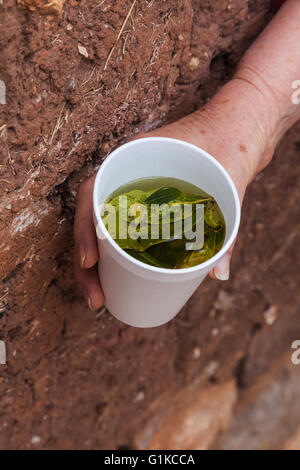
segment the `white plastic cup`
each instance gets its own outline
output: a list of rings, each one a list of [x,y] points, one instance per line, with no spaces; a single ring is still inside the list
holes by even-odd
[[[133,141],[121,146],[110,154],[99,169],[95,181],[93,197],[94,219],[97,235],[100,258],[98,265],[100,281],[105,295],[105,305],[112,315],[126,324],[137,327],[155,327],[170,321],[180,310],[204,279],[209,272],[220,260],[229,249],[237,234],[240,220],[240,203],[235,185],[221,164],[205,151],[191,144],[172,138],[150,137]],[[140,262],[123,251],[109,234],[101,218],[101,204],[116,190],[123,185],[135,180],[147,177],[170,177],[184,180],[197,186],[214,197],[223,213],[226,224],[226,236],[222,249],[208,261],[194,267],[176,270],[155,267]]]

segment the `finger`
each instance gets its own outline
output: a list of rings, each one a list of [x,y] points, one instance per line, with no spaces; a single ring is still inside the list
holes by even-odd
[[[93,189],[95,178],[94,176],[81,185],[78,194],[78,200],[74,224],[75,255],[75,257],[79,259],[79,263],[82,268],[90,268],[95,265],[98,260],[98,254],[97,241],[93,218]]]
[[[103,292],[100,285],[98,274],[96,266],[88,269],[82,269],[79,263],[79,259],[75,257],[74,260],[74,271],[75,277],[77,281],[83,292],[83,294],[89,306],[92,311],[99,309],[103,305],[104,301],[104,297]]]
[[[225,281],[229,279],[230,273],[230,265],[231,255],[230,253],[226,253],[215,267],[210,271],[209,276],[213,279]]]
[[[209,275],[212,279],[224,281],[229,280],[230,274],[230,265],[232,254],[236,242],[236,238],[235,240],[229,249],[221,259],[217,265],[210,271]]]

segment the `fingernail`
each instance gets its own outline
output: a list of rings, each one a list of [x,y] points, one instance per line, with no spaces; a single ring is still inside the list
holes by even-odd
[[[214,273],[217,279],[223,281],[225,281],[229,279],[230,271],[230,255],[226,254],[225,254],[218,264],[214,269]]]
[[[82,269],[84,268],[84,264],[86,259],[86,256],[84,248],[81,247],[80,250],[80,264]]]
[[[95,310],[97,309],[93,308],[92,301],[90,297],[88,299],[88,303],[89,309],[93,312],[97,311]]]

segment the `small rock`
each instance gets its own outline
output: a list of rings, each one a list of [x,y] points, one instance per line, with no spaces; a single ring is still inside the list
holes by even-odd
[[[79,44],[78,45],[78,50],[80,54],[87,58],[89,57],[87,50],[85,47]]]
[[[198,69],[199,68],[199,64],[200,64],[199,58],[194,56],[190,59],[189,66],[190,70],[192,70],[193,71]]]
[[[137,403],[143,401],[145,398],[145,393],[143,391],[139,391],[135,397],[133,401],[133,403]]]
[[[206,368],[206,373],[208,377],[213,377],[219,366],[219,363],[216,361],[212,361],[211,364],[210,362]]]
[[[110,145],[107,143],[106,142],[103,146],[103,148],[106,153],[110,151]]]
[[[197,347],[196,346],[193,350],[193,359],[195,359],[195,360],[200,358],[201,356],[201,348]]]
[[[211,333],[212,336],[215,337],[217,336],[219,332],[218,328],[213,328],[212,332]]]
[[[267,325],[270,326],[275,322],[278,316],[277,306],[273,305],[271,305],[263,314],[264,319]]]
[[[37,87],[35,86],[33,86],[29,93],[30,96],[32,96],[36,95],[37,91]]]
[[[31,443],[34,444],[39,444],[41,440],[41,439],[40,437],[36,435],[37,436],[33,436],[31,440]]]
[[[42,97],[39,93],[38,95],[36,95],[34,99],[32,101],[33,104],[38,104],[42,101]]]
[[[70,77],[66,82],[65,84],[65,88],[66,90],[70,90],[74,89],[76,85],[74,77]]]

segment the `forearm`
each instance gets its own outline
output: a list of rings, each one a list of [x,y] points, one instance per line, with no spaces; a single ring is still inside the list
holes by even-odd
[[[220,113],[228,117],[227,122],[223,118],[225,129],[227,128],[231,139],[236,139],[241,150],[245,150],[251,160],[249,167],[250,179],[268,163],[278,142],[282,136],[300,117],[300,105],[291,97],[296,96],[296,91],[291,85],[300,79],[300,0],[288,0],[275,17],[247,52],[241,61],[233,79],[229,82],[217,93],[208,106],[211,110],[210,114]],[[253,148],[248,148],[243,142],[253,142]]]
[[[278,139],[300,118],[300,106],[292,102],[292,96],[294,92],[292,85],[296,80],[300,80],[300,4],[299,0],[288,0],[282,7],[272,21],[265,29],[245,55],[240,64],[235,77],[238,79],[248,80],[251,85],[256,87],[264,97],[267,105],[273,110],[274,120],[273,138]]]

